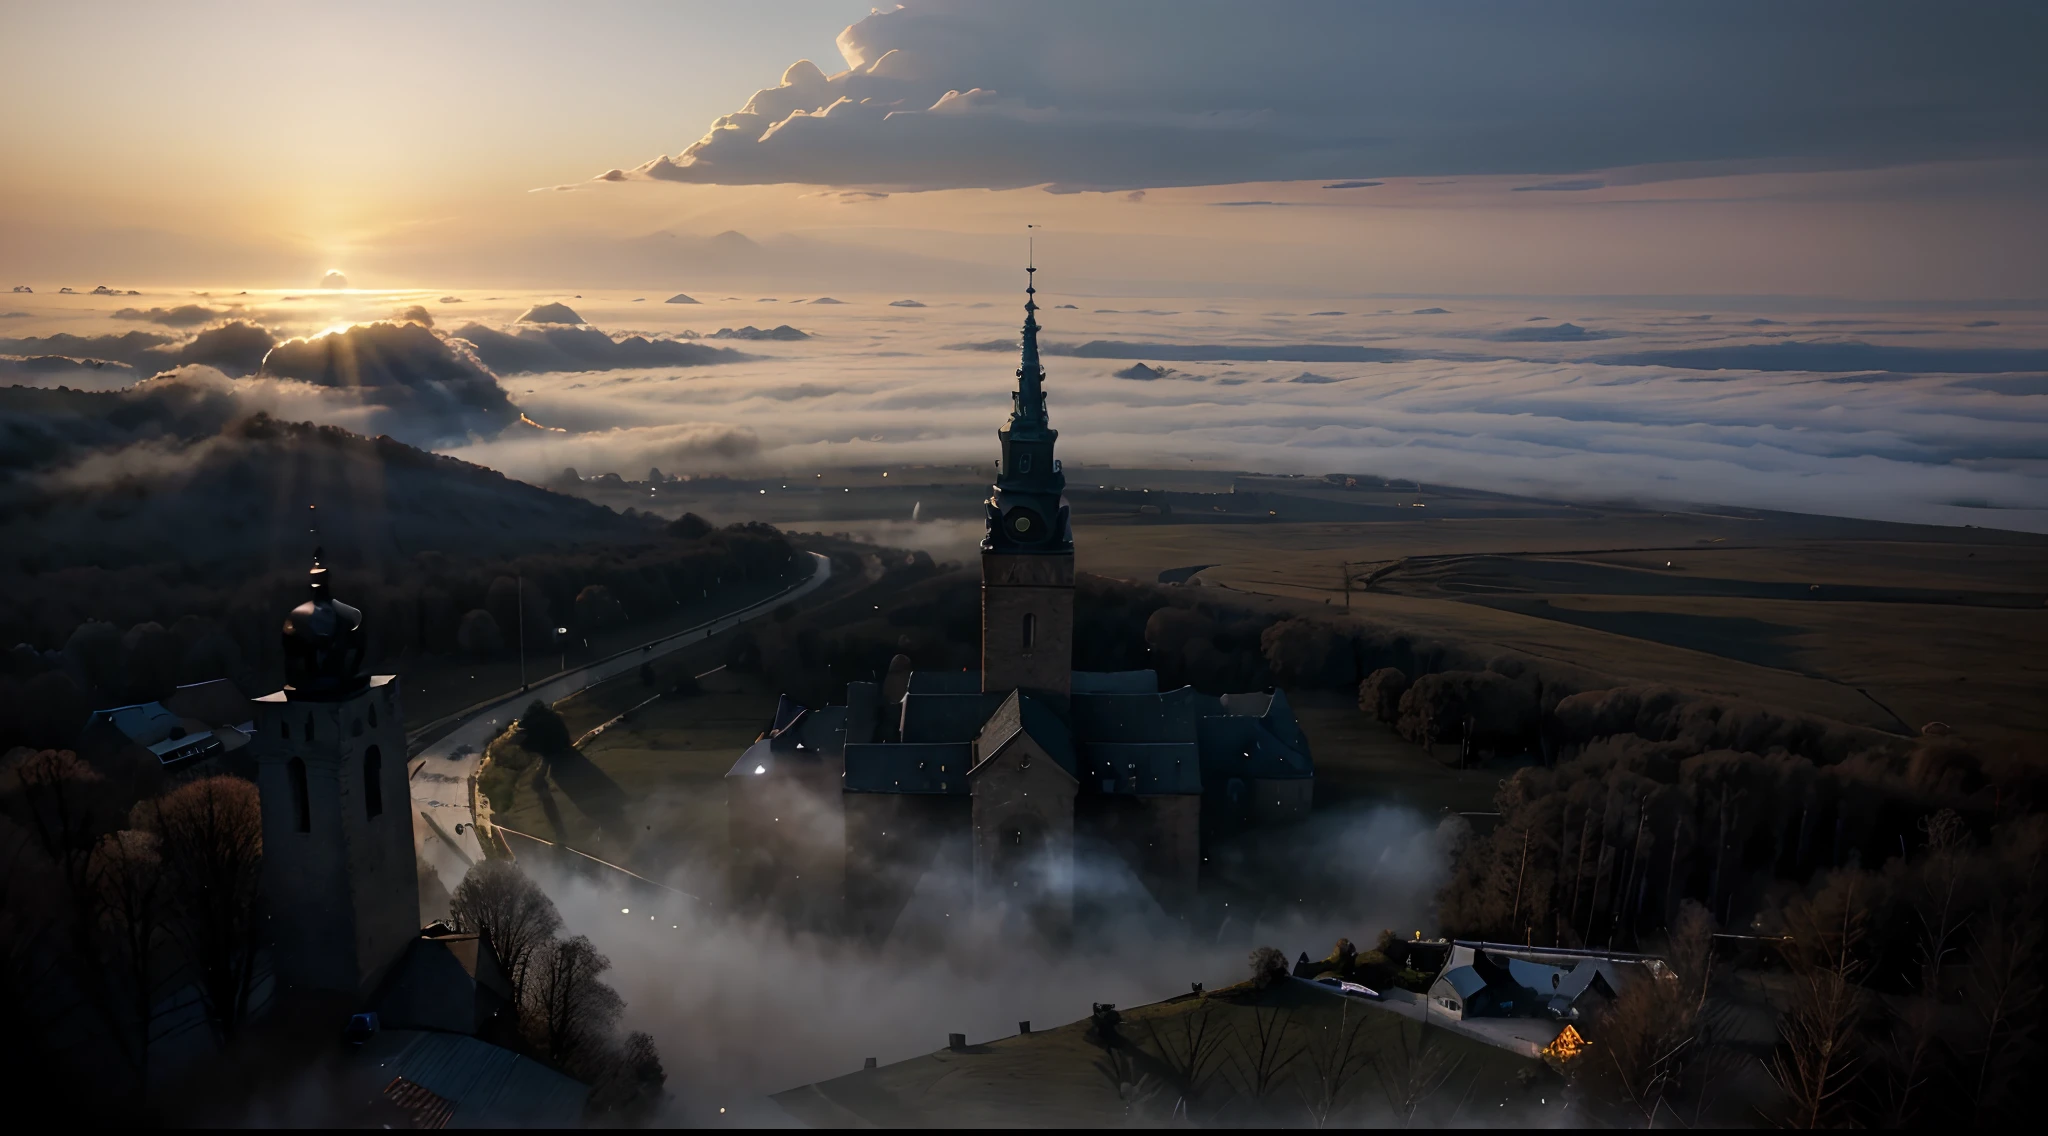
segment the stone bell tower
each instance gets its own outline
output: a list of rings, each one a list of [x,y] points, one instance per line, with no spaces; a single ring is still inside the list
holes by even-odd
[[[986,532],[982,544],[982,690],[998,693],[1018,689],[1051,697],[1063,704],[1070,693],[1072,671],[1074,556],[1068,504],[1063,496],[1064,474],[1053,452],[1058,433],[1049,426],[1035,321],[1035,265],[1028,268],[1021,362],[1010,421],[999,432],[1001,455],[994,491],[986,503]]]
[[[418,889],[402,711],[396,675],[362,675],[365,643],[361,611],[332,597],[320,552],[315,550],[307,599],[286,616],[282,630],[287,686],[254,701],[264,846],[264,893],[270,917],[276,975],[285,988],[367,997],[419,932]]]

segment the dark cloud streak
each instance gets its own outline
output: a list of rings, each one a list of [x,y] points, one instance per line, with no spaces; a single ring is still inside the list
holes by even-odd
[[[796,183],[914,189],[1055,185],[1064,191],[1246,182],[1371,177],[1502,173],[1562,175],[1623,166],[1686,162],[1797,161],[1820,168],[2042,153],[2048,146],[2048,70],[2036,58],[2048,34],[2048,7],[2013,2],[1940,7],[1894,1],[1648,5],[1601,0],[1535,6],[1429,0],[1363,5],[1337,0],[1294,3],[1273,18],[1221,0],[1140,0],[1108,6],[1071,0],[1004,6],[942,1],[870,15],[840,35],[849,70],[830,76],[802,60],[682,153],[642,165],[642,177],[716,184]],[[1594,178],[1526,185],[1539,190],[1594,189]]]

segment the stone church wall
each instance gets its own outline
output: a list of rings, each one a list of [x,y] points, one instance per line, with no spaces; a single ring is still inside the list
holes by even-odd
[[[973,862],[977,906],[990,909],[1008,906],[1027,914],[1046,932],[1062,934],[1071,929],[1076,780],[1050,757],[1026,734],[1017,734],[992,757],[983,759],[972,778]]]

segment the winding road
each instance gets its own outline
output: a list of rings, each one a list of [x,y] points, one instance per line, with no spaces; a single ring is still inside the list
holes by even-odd
[[[484,858],[474,827],[476,820],[470,786],[486,744],[506,727],[536,697],[554,703],[596,684],[638,668],[644,662],[698,642],[767,613],[824,585],[833,575],[829,558],[819,553],[808,553],[816,562],[811,576],[775,595],[721,617],[626,650],[587,665],[562,672],[464,712],[453,727],[411,757],[409,767],[417,855],[452,893],[471,865]]]

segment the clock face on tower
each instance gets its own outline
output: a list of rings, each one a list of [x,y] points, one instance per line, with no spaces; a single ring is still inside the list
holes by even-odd
[[[1047,533],[1046,523],[1038,513],[1028,508],[1018,507],[1010,510],[1006,515],[1005,523],[1013,539],[1020,541],[1033,542],[1044,538]]]

